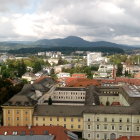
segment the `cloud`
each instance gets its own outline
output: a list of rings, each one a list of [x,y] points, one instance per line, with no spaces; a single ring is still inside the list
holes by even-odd
[[[140,10],[140,0],[133,0],[135,1],[129,0],[126,1],[122,0],[89,0],[11,0],[0,0],[1,3],[0,8],[0,13],[1,17],[0,22],[0,40],[7,40],[11,39],[16,40],[16,39],[21,40],[33,40],[45,38],[52,38],[65,37],[70,35],[74,35],[79,36],[92,41],[103,40],[119,43],[134,44],[140,44],[140,14],[139,16]]]

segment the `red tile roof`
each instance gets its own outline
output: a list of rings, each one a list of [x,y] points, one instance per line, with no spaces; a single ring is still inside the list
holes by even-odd
[[[99,80],[102,84],[106,84],[104,83],[108,84],[111,83],[109,84],[114,83],[114,84],[121,83],[126,83],[139,86],[140,84],[140,79],[136,78],[132,78],[122,77],[117,77],[114,79],[96,79]]]
[[[72,74],[72,77],[81,78],[86,78],[87,77],[86,74],[82,73],[76,73]]]
[[[120,102],[112,102],[111,106],[120,106],[121,105]]]
[[[99,86],[100,85],[100,81],[99,83],[98,81],[94,79],[80,78],[68,77],[70,78],[68,78],[65,80],[66,86],[71,87],[85,87],[90,85],[94,85]]]
[[[7,132],[7,135],[12,135],[13,132],[17,132],[17,135],[20,135],[22,131],[26,131],[25,132],[26,135],[30,135],[31,131],[33,132],[33,135],[44,135],[44,131],[48,131],[48,133],[54,135],[56,139],[54,140],[70,140],[70,139],[65,132],[66,131],[68,130],[61,126],[33,126],[29,129],[28,127],[24,126],[3,126],[1,127],[0,128],[0,135],[4,135],[5,132]]]
[[[140,140],[140,136],[131,136],[129,137],[125,136],[120,137],[122,138],[115,139],[118,140]]]

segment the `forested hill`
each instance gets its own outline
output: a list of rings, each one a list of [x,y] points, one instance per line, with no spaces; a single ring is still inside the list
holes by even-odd
[[[112,54],[116,53],[120,53],[123,54],[124,52],[124,50],[120,48],[114,47],[105,47],[107,46],[103,47],[105,46],[99,47],[69,47],[63,46],[65,47],[55,47],[45,48],[41,47],[29,48],[24,48],[16,50],[9,50],[8,53],[15,54],[30,54],[28,53],[34,54],[38,52],[49,51],[60,51],[65,54],[68,54],[75,51],[89,51],[100,52]]]
[[[44,39],[36,41],[18,41],[4,42],[0,42],[0,50],[11,50],[23,48],[30,48],[41,47],[45,48],[56,47],[64,47],[62,46],[69,47],[76,47],[80,48],[85,47],[83,48],[87,47],[85,48],[90,47],[92,47],[96,49],[95,47],[109,47],[125,49],[133,49],[136,47],[132,46],[131,46],[119,44],[103,41],[99,41],[93,42],[87,41],[79,37],[74,36],[70,36],[62,39],[61,38],[55,39]],[[137,45],[136,48],[138,48]]]

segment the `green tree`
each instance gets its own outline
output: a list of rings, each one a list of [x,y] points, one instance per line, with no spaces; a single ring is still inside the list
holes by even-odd
[[[35,73],[41,70],[42,68],[42,67],[39,61],[37,61],[34,63],[33,70],[34,74]]]
[[[117,70],[116,75],[118,76],[122,76],[123,65],[120,63],[118,64],[117,65]]]
[[[18,62],[17,67],[17,71],[18,77],[21,77],[25,72],[26,74],[26,66],[23,60],[22,60]]]
[[[50,96],[48,100],[48,105],[52,105],[52,100]]]

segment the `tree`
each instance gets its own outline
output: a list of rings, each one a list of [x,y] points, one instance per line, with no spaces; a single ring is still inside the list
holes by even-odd
[[[22,60],[18,62],[17,67],[17,71],[18,77],[21,77],[25,72],[26,74],[26,66],[23,60]]]
[[[120,63],[118,64],[117,65],[117,70],[116,75],[118,76],[122,76],[123,65]]]
[[[48,105],[52,105],[52,100],[50,96],[48,100]]]
[[[34,74],[35,73],[41,70],[42,69],[41,65],[39,61],[37,61],[34,63],[33,70]]]

